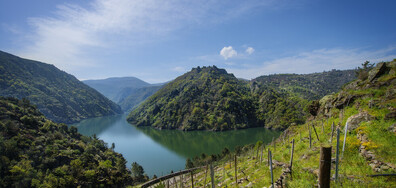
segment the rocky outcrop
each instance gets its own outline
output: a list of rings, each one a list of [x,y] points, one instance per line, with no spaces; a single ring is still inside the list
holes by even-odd
[[[354,130],[358,127],[359,127],[362,122],[365,122],[370,121],[374,119],[375,118],[366,112],[361,112],[359,113],[349,117],[347,120],[348,126],[348,130]]]
[[[395,119],[394,120],[396,119],[396,109],[393,109],[392,111],[386,114],[384,119],[387,120]]]
[[[388,131],[395,133],[396,133],[396,123],[394,124],[389,127],[388,126]]]
[[[374,68],[369,72],[368,79],[371,83],[372,82],[377,78],[384,74],[388,71],[389,71],[389,69],[386,65],[386,63],[382,62],[383,63],[378,63],[375,68]]]
[[[352,95],[345,93],[340,93],[336,99],[335,99],[333,103],[336,108],[338,109],[342,109],[351,104],[359,97],[361,96],[357,95]]]
[[[357,135],[357,136],[361,143],[360,148],[359,146],[360,155],[364,157],[369,164],[370,167],[376,172],[380,172],[391,169],[392,171],[396,170],[396,167],[392,164],[383,162],[377,159],[375,154],[373,151],[369,151],[367,147],[365,146],[369,141],[369,140],[366,134],[365,134],[361,131],[359,131]]]

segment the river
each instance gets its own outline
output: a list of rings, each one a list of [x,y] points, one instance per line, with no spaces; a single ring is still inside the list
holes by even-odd
[[[144,167],[145,172],[151,177],[155,174],[159,176],[167,174],[171,171],[177,171],[184,169],[186,159],[204,153],[209,154],[218,154],[226,147],[232,150],[238,145],[242,146],[248,144],[255,143],[260,140],[265,143],[269,143],[273,137],[278,137],[280,133],[275,131],[270,130],[263,128],[254,128],[239,130],[234,130],[221,132],[201,131],[193,131],[187,132],[176,130],[158,130],[148,127],[137,127],[130,124],[126,121],[127,114],[117,115],[88,119],[73,125],[77,127],[80,133],[87,136],[92,136],[94,133],[99,138],[105,141],[110,147],[113,142],[115,145],[115,151],[121,153],[128,162],[126,167],[130,168],[132,162],[136,162]]]

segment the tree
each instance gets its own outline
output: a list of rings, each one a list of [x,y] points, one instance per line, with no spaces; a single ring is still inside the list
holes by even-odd
[[[144,175],[144,171],[143,167],[136,162],[133,162],[132,165],[131,172],[132,170],[132,175],[134,178],[141,179]]]
[[[227,156],[230,152],[228,148],[226,146],[222,151],[222,155],[223,157]]]
[[[317,116],[320,106],[320,104],[318,100],[316,100],[312,101],[308,106],[308,109],[309,113],[315,117]]]
[[[370,63],[369,61],[365,61],[362,65],[362,67],[358,67],[356,71],[356,75],[360,80],[364,80],[367,79],[368,75],[368,72],[374,67],[374,63]]]
[[[187,169],[195,167],[194,166],[194,165],[189,157],[186,161],[185,169],[186,168]]]

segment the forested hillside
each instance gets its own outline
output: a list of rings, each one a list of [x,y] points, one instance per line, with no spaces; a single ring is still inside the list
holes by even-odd
[[[325,71],[320,73],[304,74],[278,74],[263,76],[257,78],[252,80],[253,82],[257,82],[263,85],[270,86],[276,88],[283,89],[295,94],[300,97],[310,100],[315,100],[319,99],[324,96],[339,91],[343,85],[355,79],[356,75],[355,70],[332,70],[330,71]]]
[[[286,91],[279,91],[270,87],[263,87],[259,84],[238,80],[234,75],[228,74],[225,70],[214,67],[202,67],[194,68],[189,72],[177,78],[163,87],[136,109],[129,114],[128,121],[138,126],[152,126],[161,129],[204,130],[215,130],[215,131],[244,128],[260,126],[266,126],[267,128],[284,129],[292,123],[302,123],[304,115],[303,109],[307,103],[305,100],[294,96]],[[290,104],[294,108],[287,109]]]
[[[0,96],[6,96],[15,97],[20,99],[25,98],[29,99],[46,117],[56,122],[69,123],[77,122],[83,119],[121,113],[121,108],[98,92],[81,82],[73,76],[59,69],[52,65],[22,58],[0,51]]]
[[[64,124],[58,124],[46,119],[27,99],[20,100],[13,98],[8,98],[0,97],[0,187],[107,187],[123,187],[133,182],[132,178],[129,171],[126,167],[126,161],[121,155],[108,148],[107,144],[95,137],[92,138],[80,135],[75,127],[69,127]]]

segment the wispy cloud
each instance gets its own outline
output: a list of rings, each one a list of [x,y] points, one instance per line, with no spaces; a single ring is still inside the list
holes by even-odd
[[[177,72],[182,73],[186,72],[187,69],[184,67],[178,66],[173,68],[172,67],[172,71],[173,71]]]
[[[190,1],[184,0],[179,1],[173,0],[94,0],[89,7],[83,7],[73,4],[65,4],[59,5],[55,14],[51,17],[30,18],[29,22],[33,29],[33,31],[26,40],[23,49],[18,54],[23,55],[24,57],[36,59],[52,63],[66,70],[81,66],[95,66],[99,60],[94,57],[93,50],[95,53],[99,49],[109,49],[123,45],[131,45],[140,43],[146,40],[152,40],[153,37],[165,36],[172,32],[185,26],[194,25],[215,24],[238,16],[256,7],[269,5],[273,0],[254,0],[240,1],[236,0],[224,2],[223,1],[203,0]]]
[[[237,77],[249,79],[255,78],[259,76],[278,73],[296,73],[301,74],[326,71],[333,69],[352,69],[358,67],[365,61],[375,62],[388,61],[396,58],[396,47],[391,47],[373,51],[360,49],[345,49],[341,48],[329,49],[323,49],[300,53],[296,55],[285,57],[263,62],[259,65],[239,69],[235,68],[228,69],[229,72],[234,73]]]
[[[250,54],[254,53],[255,49],[251,47],[248,47],[245,52],[249,55],[252,55]]]

